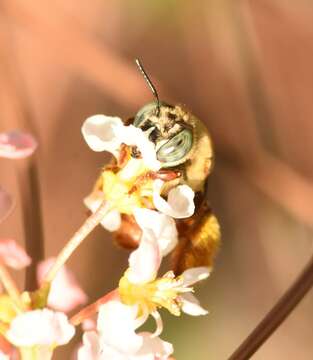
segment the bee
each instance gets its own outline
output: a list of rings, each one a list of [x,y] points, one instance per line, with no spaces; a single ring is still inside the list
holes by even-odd
[[[160,101],[157,91],[142,65],[137,58],[136,63],[150,88],[155,100],[143,106],[134,117],[126,121],[127,125],[132,124],[144,131],[155,145],[157,159],[162,163],[161,169],[156,172],[149,172],[138,178],[133,188],[139,187],[146,179],[162,179],[165,183],[162,195],[166,194],[173,186],[184,184],[190,186],[195,193],[195,213],[191,218],[175,220],[178,232],[179,242],[172,254],[172,265],[174,272],[178,274],[191,267],[202,266],[207,266],[211,267],[220,243],[220,229],[217,219],[213,214],[206,198],[207,179],[212,170],[214,162],[214,156],[212,142],[208,131],[203,122],[181,105],[173,105]],[[123,214],[121,226],[115,233],[115,238],[118,244],[127,248],[137,248],[141,235],[141,230],[135,220],[134,216]],[[125,155],[122,150],[117,165],[122,166]],[[131,152],[131,157],[141,157],[135,147]],[[102,187],[99,183],[95,186]]]

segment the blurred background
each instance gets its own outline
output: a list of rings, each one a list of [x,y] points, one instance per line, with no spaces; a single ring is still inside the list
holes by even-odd
[[[17,210],[1,225],[0,236],[16,238],[35,259],[56,254],[87,216],[82,200],[90,191],[101,167],[109,159],[102,154],[92,152],[83,141],[80,129],[85,118],[96,113],[129,117],[153,97],[134,64],[134,58],[139,57],[158,88],[162,98],[168,102],[184,104],[206,123],[215,144],[216,165],[209,181],[209,198],[222,226],[223,244],[212,277],[199,288],[200,301],[210,310],[210,316],[199,318],[185,317],[181,320],[164,314],[166,323],[163,338],[174,343],[176,360],[203,359],[225,360],[256,325],[295,278],[312,253],[313,197],[313,103],[313,1],[259,0],[254,1],[210,0],[186,1],[164,0],[136,1],[114,0],[66,0],[42,1],[2,0],[0,7],[0,132],[18,128],[32,132],[39,140],[39,148],[31,159],[12,161],[0,159],[0,184],[17,197]],[[93,301],[115,286],[127,263],[127,252],[114,246],[110,235],[99,226],[68,263]],[[258,360],[294,358],[308,360],[313,359],[313,296],[312,291],[253,358]],[[69,359],[79,337],[69,347],[59,349],[56,359]],[[24,274],[17,274],[20,285],[24,283]],[[33,273],[26,279],[29,285]]]

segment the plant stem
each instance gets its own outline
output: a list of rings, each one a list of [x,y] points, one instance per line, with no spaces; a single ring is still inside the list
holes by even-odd
[[[102,297],[95,302],[89,305],[80,311],[70,319],[71,324],[75,326],[76,326],[80,325],[83,321],[89,318],[90,318],[97,313],[101,305],[102,305],[108,302],[108,301],[115,300],[119,299],[119,294],[118,289],[115,289]]]
[[[32,257],[32,264],[26,270],[26,282],[25,286],[27,290],[35,290],[37,286],[36,276],[37,264],[44,258],[44,241],[41,203],[40,194],[40,189],[38,169],[36,159],[37,158],[33,157],[18,165],[18,177],[22,209],[23,225],[24,226],[25,242],[27,253]]]
[[[296,280],[276,304],[259,324],[239,347],[227,360],[246,360],[251,358],[252,356],[282,323],[303,298],[313,285],[313,255],[310,261]]]
[[[73,236],[68,242],[59,254],[55,262],[45,277],[42,287],[47,285],[47,283],[50,284],[55,277],[60,268],[65,264],[72,254],[76,249],[94,228],[100,223],[103,218],[111,209],[111,208],[106,201],[103,201],[95,213],[94,213],[88,218],[86,220],[77,232]]]
[[[20,297],[20,293],[13,279],[6,268],[1,262],[0,264],[0,279],[6,291],[10,297],[15,303],[18,307],[19,309],[23,309],[24,307]]]

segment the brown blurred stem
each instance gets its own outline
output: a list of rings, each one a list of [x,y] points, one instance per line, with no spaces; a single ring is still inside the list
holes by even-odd
[[[39,261],[43,259],[44,251],[43,230],[38,169],[36,155],[29,158],[18,162],[18,180],[22,210],[23,225],[24,231],[26,250],[32,259],[32,265],[26,269],[26,276],[25,285],[28,290],[34,290],[36,287],[36,266]],[[32,112],[24,76],[18,60],[18,53],[15,48],[16,44],[16,40],[14,37],[11,23],[7,16],[7,11],[6,6],[3,2],[0,9],[2,13],[1,19],[2,23],[2,34],[3,48],[6,49],[5,59],[11,59],[5,62],[6,72],[1,80],[6,79],[6,91],[9,93],[12,104],[12,115],[11,122],[15,121],[15,126],[20,129],[26,130],[35,133],[34,129]]]
[[[313,255],[309,262],[297,279],[266,316],[245,340],[229,358],[228,360],[246,360],[250,358],[274,332],[283,322],[287,317],[295,308],[313,286]]]
[[[20,164],[18,176],[22,213],[25,241],[26,250],[32,259],[32,266],[29,266],[26,271],[25,286],[27,290],[35,290],[37,282],[36,279],[36,269],[38,262],[42,260],[44,256],[43,233],[42,217],[38,171],[36,160],[35,158],[26,159],[25,164]]]

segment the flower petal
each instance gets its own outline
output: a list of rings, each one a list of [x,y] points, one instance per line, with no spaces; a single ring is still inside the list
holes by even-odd
[[[10,214],[14,207],[14,202],[11,195],[3,189],[0,186],[0,223]]]
[[[34,152],[37,147],[37,143],[33,136],[27,133],[22,132],[18,131],[12,131],[4,133],[0,133],[0,157],[3,157],[13,159],[24,158],[30,156]]]
[[[160,249],[161,256],[165,256],[173,250],[176,246],[178,242],[178,237],[176,225],[174,220],[170,216],[160,213],[156,211],[144,208],[137,208],[134,210],[134,214],[136,221],[143,231],[152,230],[153,234],[156,239]]]
[[[118,210],[114,209],[114,210],[108,212],[103,219],[102,218],[101,224],[105,229],[111,232],[113,232],[119,229],[121,225],[121,216]]]
[[[115,129],[120,127],[123,123],[121,118],[102,115],[95,115],[86,119],[82,127],[82,133],[84,138],[88,145],[92,150],[97,152],[106,151],[111,152],[115,157],[117,156],[119,147],[121,143],[120,139],[117,137]]]
[[[10,355],[3,353],[0,349],[0,360],[10,360]]]
[[[86,293],[82,290],[77,281],[73,273],[64,265],[58,272],[56,276],[52,282],[48,299],[48,305],[52,308],[59,311],[68,312],[78,306],[86,303],[88,299]],[[46,260],[39,263],[37,270],[37,275],[38,283],[41,284],[45,276],[55,261],[55,258],[50,258]]]
[[[152,170],[156,171],[160,169],[161,163],[157,159],[156,154],[155,147],[154,143],[150,141],[146,135],[141,129],[132,125],[126,126],[115,128],[116,136],[118,136],[121,142],[127,145],[132,146],[130,145],[137,146],[142,156],[144,162],[147,167]]]
[[[69,322],[65,314],[47,309],[37,310],[27,312],[20,314],[14,318],[10,325],[10,327],[6,334],[6,336],[10,342],[16,346],[21,347],[25,346],[26,347],[37,345],[62,345],[68,343],[74,335],[76,329]]]
[[[161,190],[163,185],[163,181],[158,179],[154,181],[153,197],[153,201],[156,208],[159,211],[174,218],[185,218],[189,217],[194,214],[195,207],[193,199],[194,199],[194,191],[187,185],[180,185],[174,188],[169,191],[167,201],[161,197]]]
[[[0,338],[0,360],[13,360],[18,359],[17,349],[15,348],[7,341],[3,335],[1,335]]]
[[[110,301],[100,307],[98,318],[97,327],[101,335],[101,343],[113,348],[123,353],[132,354],[136,353],[141,346],[143,341],[142,338],[135,333],[136,323],[136,319],[138,310],[136,306],[127,306],[118,301]]]
[[[87,332],[88,331],[95,330],[96,328],[96,318],[88,318],[82,321],[82,327],[83,331]]]
[[[119,229],[121,225],[121,216],[118,210],[112,210],[107,213],[101,222],[101,225],[107,230],[111,232],[115,231]],[[94,213],[99,207],[103,201],[103,193],[100,191],[95,191],[92,193],[84,199],[84,203],[88,209]]]
[[[165,358],[165,359],[173,353],[173,347],[171,343],[164,341],[158,337],[152,336],[152,334],[145,332],[138,334],[141,335],[143,339],[143,343],[141,348],[140,349],[137,353],[138,359],[143,359],[139,356],[149,355],[153,355],[152,359],[158,358],[157,359],[161,358],[161,359]]]
[[[119,172],[119,178],[125,181],[133,181],[141,174],[142,174],[146,167],[142,159],[132,158],[130,158],[127,163]]]
[[[210,268],[206,267],[196,267],[185,270],[182,275],[183,281],[183,285],[184,287],[188,287],[193,284],[209,277],[211,270]]]
[[[83,343],[81,347],[78,350],[77,356],[77,360],[100,360],[101,358],[101,352],[99,335],[94,331],[88,331],[84,333],[83,338]]]
[[[156,240],[148,239],[147,234],[143,234],[138,248],[130,254],[129,259],[129,269],[127,272],[127,277],[130,282],[137,284],[146,283],[155,279],[161,262],[161,258],[158,244]]]
[[[134,360],[134,357],[129,357],[128,354],[123,353],[113,348],[113,347],[102,344],[101,347],[101,357],[96,358],[96,360],[108,360],[110,359],[115,360]],[[93,357],[92,360],[95,360]],[[87,359],[90,360],[92,359]]]
[[[182,302],[182,311],[187,314],[194,316],[197,316],[204,315],[208,314],[208,311],[201,307],[199,302],[198,300],[193,294],[189,293],[185,293],[180,296],[180,298]]]
[[[11,239],[1,239],[0,242],[0,258],[2,262],[8,266],[17,270],[23,269],[23,268],[28,266],[31,262],[31,258],[28,256],[24,249],[13,240]]]
[[[121,144],[123,143],[130,146],[137,146],[142,156],[145,166],[150,169],[155,171],[160,169],[161,163],[157,160],[154,142],[150,141],[144,132],[140,129],[132,125],[124,126],[122,120],[117,117],[113,117],[102,115],[95,115],[87,118],[82,127],[82,133],[85,140],[91,149],[95,151],[110,151],[116,158],[118,155],[118,151]]]

